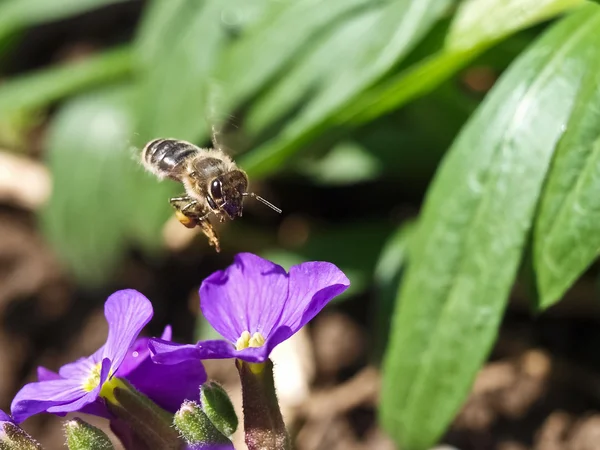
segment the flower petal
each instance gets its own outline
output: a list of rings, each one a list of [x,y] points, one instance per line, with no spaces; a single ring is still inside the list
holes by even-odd
[[[283,268],[269,261],[249,253],[241,253],[235,256],[233,264],[223,271],[216,272],[204,280],[200,288],[201,308],[206,319],[222,336],[234,344],[244,331],[248,331],[252,334],[258,332],[267,336],[278,322],[282,306],[288,295],[288,276]]]
[[[139,366],[151,357],[148,345],[150,338],[145,337],[137,339],[133,345],[129,350],[125,358],[116,373],[117,376],[127,378],[130,373],[134,371]],[[170,326],[166,326],[161,337],[162,340],[170,341],[172,333]]]
[[[191,344],[180,344],[155,338],[150,340],[148,344],[152,357],[152,360],[157,363],[171,365],[190,360],[198,360],[198,350],[196,346]]]
[[[111,359],[111,372],[116,372],[130,348],[141,331],[150,320],[153,314],[151,302],[144,296],[140,293],[134,290],[129,289],[115,292],[107,300],[105,304],[105,314],[109,327],[109,331],[107,341],[104,350],[104,358]]]
[[[37,373],[38,381],[45,381],[58,379],[62,378],[59,374],[46,368],[40,365],[37,369]]]
[[[102,362],[100,373],[100,382],[93,390],[88,392],[84,391],[85,395],[75,399],[71,402],[49,407],[46,412],[53,413],[68,413],[82,410],[97,400],[102,387],[104,383],[108,378],[111,367],[111,361],[106,357]]]
[[[13,400],[11,407],[12,414],[16,422],[20,423],[31,416],[46,411],[53,406],[66,404],[77,400],[85,396],[87,392],[83,390],[81,383],[77,380],[67,379],[59,379],[26,384],[18,393]]]
[[[94,361],[92,357],[83,357],[71,363],[66,364],[59,368],[59,376],[62,378],[82,381],[87,379],[96,367],[97,362]]]
[[[174,343],[157,339],[151,339],[149,345],[152,355],[152,360],[159,364],[169,365],[178,364],[187,361],[197,361],[207,359],[219,359],[238,358],[250,362],[264,362],[268,357],[270,349],[266,346],[255,348],[251,347],[240,351],[236,350],[229,342],[222,340],[216,340],[200,341],[195,345]]]
[[[164,409],[172,413],[177,412],[184,400],[190,400],[199,401],[200,387],[206,380],[207,376],[201,361],[197,359],[188,360],[174,365],[157,364],[148,357],[134,370],[126,378],[136,389],[148,397]]]
[[[99,397],[94,401],[85,405],[78,410],[79,412],[100,417],[108,419],[113,419],[114,415],[109,411],[103,398]]]
[[[81,410],[83,406],[92,402],[97,398],[102,384],[107,378],[110,367],[110,362],[107,358],[103,363],[100,376],[100,384],[93,390],[88,392],[83,389],[81,380],[61,378],[27,384],[19,391],[13,400],[11,407],[12,413],[16,422],[19,423],[31,416],[43,412],[48,412],[57,414]]]
[[[322,310],[329,301],[349,288],[350,282],[343,272],[333,264],[326,262],[308,262],[291,267],[289,275],[290,279],[289,290],[289,295],[276,328],[287,327],[291,330],[291,334],[283,339],[287,339],[301,328]],[[281,333],[281,337],[287,333]]]
[[[148,345],[152,355],[152,360],[159,364],[173,365],[192,360],[197,361],[203,359],[220,359],[231,358],[234,350],[233,346],[229,343],[221,340],[209,341],[202,341],[195,345],[189,344],[180,344],[159,339],[151,339]]]
[[[169,325],[167,325],[163,331],[163,333],[160,338],[161,339],[168,341],[171,341],[172,339],[172,327]]]
[[[183,450],[235,450],[233,443],[229,443],[211,444],[209,443],[195,444],[186,444]]]
[[[251,347],[243,349],[239,351],[233,349],[233,353],[232,357],[243,360],[247,362],[256,363],[260,363],[264,362],[268,359],[271,348],[266,345],[259,347]]]
[[[199,386],[206,381],[206,373],[200,359],[194,358],[175,365],[161,365],[154,362],[150,359],[149,338],[142,338],[137,340],[116,374],[117,376],[126,378],[137,389],[165,409],[174,413],[178,410],[184,399],[199,400]],[[171,327],[167,326],[162,335],[161,342],[169,343],[172,334]]]
[[[2,410],[0,410],[0,422],[13,422],[12,418]]]

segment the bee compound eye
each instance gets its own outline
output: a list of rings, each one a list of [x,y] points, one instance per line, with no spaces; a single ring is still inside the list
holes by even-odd
[[[222,196],[222,185],[220,180],[216,179],[212,181],[210,189],[211,191],[211,195],[215,198],[221,198]]]

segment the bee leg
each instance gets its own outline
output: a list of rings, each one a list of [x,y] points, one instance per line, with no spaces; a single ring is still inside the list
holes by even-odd
[[[185,195],[183,196],[177,197],[173,197],[169,199],[169,201],[172,205],[179,202],[188,202],[192,200],[190,196]]]
[[[198,202],[194,200],[192,200],[184,206],[181,210],[182,213],[185,214],[192,208],[198,205]]]
[[[212,225],[208,220],[204,218],[200,218],[198,224],[202,230],[205,235],[208,239],[210,245],[215,247],[216,252],[220,252],[220,245],[218,237],[215,230]]]
[[[193,228],[198,225],[199,219],[199,212],[196,210],[192,210],[192,208],[197,202],[193,201],[188,197],[176,197],[169,200],[171,204],[175,210],[175,214],[177,218],[182,224],[188,228]]]
[[[216,251],[220,252],[219,240],[215,230],[214,229],[208,218],[213,213],[212,210],[207,210],[203,211],[199,210],[197,201],[193,200],[189,197],[177,197],[171,199],[171,203],[175,209],[175,213],[177,218],[182,224],[188,228],[192,228],[199,226],[202,231],[208,239],[210,245],[215,247]]]

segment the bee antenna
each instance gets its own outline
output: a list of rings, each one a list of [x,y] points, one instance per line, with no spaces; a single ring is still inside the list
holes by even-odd
[[[246,192],[242,194],[244,195],[242,196],[248,196],[253,198],[264,204],[275,211],[280,214],[282,213],[282,210],[271,203],[265,199],[252,192]]]

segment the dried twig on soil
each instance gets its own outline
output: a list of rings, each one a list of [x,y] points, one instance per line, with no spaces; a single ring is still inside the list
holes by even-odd
[[[51,189],[51,179],[48,170],[41,164],[31,159],[0,151],[0,203],[6,203],[29,210],[35,210],[42,206],[49,197]]]
[[[373,367],[366,367],[349,380],[332,388],[312,394],[301,407],[301,415],[307,418],[307,420],[315,420],[320,421],[326,418],[342,415],[359,406],[374,406],[377,404],[380,387],[380,378],[379,371]]]

